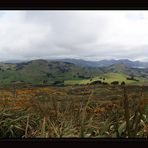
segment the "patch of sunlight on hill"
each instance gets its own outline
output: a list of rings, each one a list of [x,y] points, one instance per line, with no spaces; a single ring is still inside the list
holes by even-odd
[[[147,81],[143,78],[138,77],[134,77],[138,80],[140,81],[129,80],[125,79],[127,78],[127,75],[118,73],[105,73],[107,74],[100,75],[93,78],[92,79],[90,82],[90,79],[76,80],[69,80],[65,81],[65,85],[70,85],[81,84],[85,84],[90,83],[94,81],[95,81],[99,80],[103,82],[107,82],[109,84],[114,81],[119,81],[120,84],[123,80],[126,84],[142,84]],[[105,80],[101,79],[104,78],[105,78]]]

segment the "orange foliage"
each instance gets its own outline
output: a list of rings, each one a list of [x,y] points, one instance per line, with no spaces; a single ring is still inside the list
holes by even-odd
[[[16,91],[17,95],[27,94],[31,94],[34,95],[35,94],[35,90],[33,89],[24,89],[22,90],[23,89],[19,90]]]
[[[16,90],[17,95],[23,95],[27,94],[34,95],[37,93],[46,93],[50,95],[52,94],[55,95],[66,95],[66,93],[65,93],[59,89],[57,88],[48,87],[44,87],[42,88],[41,86],[40,88],[28,89],[22,89],[18,90],[20,89]]]
[[[26,106],[30,105],[29,99],[25,99],[17,98],[18,99],[14,98],[1,98],[0,101],[0,106],[3,107],[11,108],[13,110],[19,109],[24,107],[28,107]]]
[[[88,107],[86,110],[87,113],[93,113],[97,115],[101,113],[105,112],[105,108],[103,107],[92,108]]]
[[[95,114],[99,114],[103,112],[105,112],[105,108],[103,107],[101,108],[95,108],[94,111]]]

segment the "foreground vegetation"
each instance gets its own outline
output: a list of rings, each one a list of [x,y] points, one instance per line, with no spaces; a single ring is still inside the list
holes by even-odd
[[[148,86],[116,86],[106,85],[108,86],[100,85],[84,85],[82,86],[76,86],[54,87],[49,86],[47,87],[31,87],[25,88],[9,87],[1,88],[0,95],[0,138],[63,138],[61,137],[67,138],[71,137],[80,138],[132,138],[148,138]]]

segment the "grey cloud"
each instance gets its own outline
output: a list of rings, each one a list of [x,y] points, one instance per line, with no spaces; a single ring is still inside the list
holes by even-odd
[[[97,59],[98,60],[108,58],[106,59],[113,58],[117,59],[119,58],[140,59],[140,57],[146,58],[148,53],[147,50],[148,45],[146,44],[148,41],[147,39],[148,31],[144,31],[144,27],[148,26],[148,13],[144,12],[140,13],[128,12],[117,13],[108,11],[15,11],[15,13],[6,11],[4,12],[7,13],[0,16],[0,60],[15,59],[21,59],[44,58],[59,58],[72,57],[92,60]],[[135,18],[137,19],[135,23]]]

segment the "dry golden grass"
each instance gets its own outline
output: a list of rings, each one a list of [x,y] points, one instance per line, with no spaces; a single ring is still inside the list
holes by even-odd
[[[7,128],[8,133],[0,136],[1,137],[22,137],[26,138],[41,137],[45,138],[54,137],[60,138],[61,137],[108,137],[112,138],[117,137],[148,137],[148,99],[147,88],[141,91],[141,87],[136,88],[140,91],[134,91],[134,88],[130,87],[125,90],[121,87],[116,87],[94,86],[96,87],[88,86],[72,86],[75,88],[67,87],[44,87],[28,89],[16,89],[16,96],[14,97],[13,93],[10,89],[2,90],[0,94],[0,122],[1,126],[0,130],[3,134]]]

